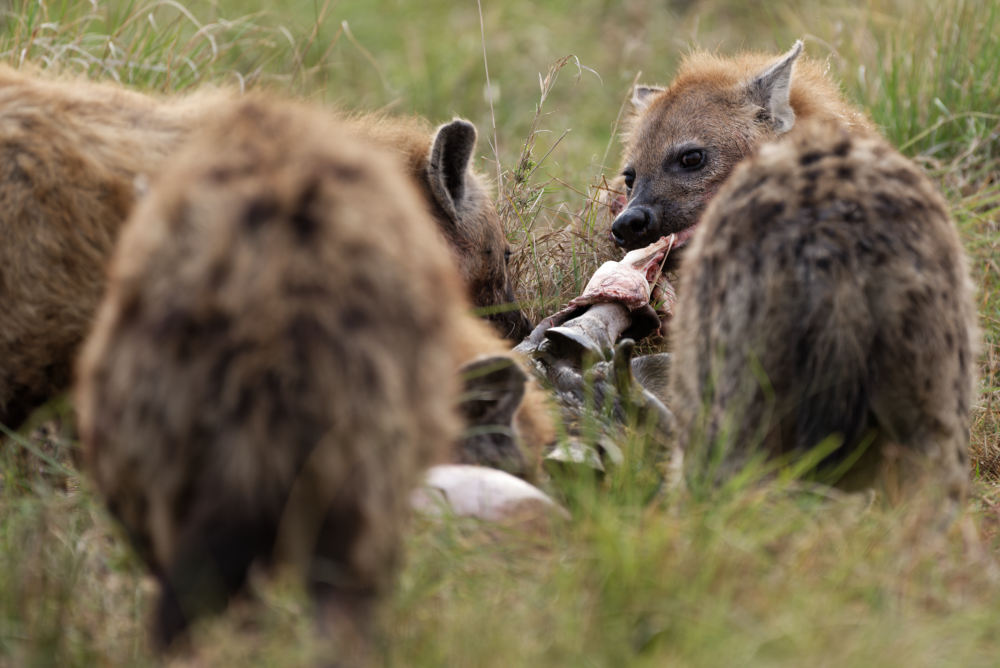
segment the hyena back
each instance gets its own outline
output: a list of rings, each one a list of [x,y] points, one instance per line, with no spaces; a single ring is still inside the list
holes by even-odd
[[[74,355],[91,322],[104,287],[106,265],[121,226],[133,205],[136,177],[155,169],[190,129],[197,126],[204,110],[229,97],[222,91],[209,91],[168,101],[132,93],[115,86],[40,77],[1,66],[0,71],[0,257],[0,288],[5,314],[0,320],[0,422],[15,429],[36,406],[68,386]]]
[[[301,571],[324,619],[346,626],[346,638],[364,638],[370,608],[390,582],[411,491],[421,473],[456,437],[458,323],[471,317],[451,256],[399,161],[318,111],[251,97],[224,114],[169,163],[127,225],[112,264],[108,291],[80,360],[76,396],[84,454],[99,490],[161,585],[153,637],[163,648],[200,615],[224,608],[231,595],[243,589],[251,563],[276,560]]]
[[[798,454],[832,436],[841,443],[824,462],[833,466],[869,447],[847,484],[868,484],[875,472],[881,474],[889,490],[918,481],[917,469],[931,468],[953,495],[961,495],[968,482],[969,413],[974,391],[975,313],[963,250],[945,204],[926,176],[878,137],[853,132],[834,122],[811,122],[779,141],[770,143],[738,167],[708,207],[682,266],[684,281],[673,329],[675,337],[670,404],[678,421],[678,434],[692,470],[726,475],[757,453]]]
[[[0,238],[0,294],[6,311],[0,321],[0,423],[16,429],[32,410],[68,386],[74,356],[93,319],[105,284],[106,267],[120,230],[135,203],[137,177],[155,177],[168,157],[220,107],[236,98],[232,91],[211,90],[170,98],[143,95],[114,85],[26,73],[0,66]],[[491,317],[496,329],[510,338],[520,339],[531,327],[519,309],[507,305],[514,301],[505,259],[509,251],[501,224],[479,176],[469,167],[476,137],[473,125],[459,119],[434,130],[421,121],[371,116],[342,121],[361,133],[401,154],[409,174],[423,196],[418,206],[431,212],[451,247],[476,305],[501,310]]]

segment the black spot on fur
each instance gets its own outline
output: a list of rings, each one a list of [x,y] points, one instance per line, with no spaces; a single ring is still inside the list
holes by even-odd
[[[282,287],[283,292],[290,298],[297,298],[311,300],[321,303],[330,300],[330,291],[327,285],[319,282],[295,280],[290,278],[284,281]]]
[[[279,214],[280,210],[278,202],[271,197],[264,196],[259,198],[252,200],[247,206],[243,216],[244,226],[251,231],[257,231],[267,222],[273,219]]]
[[[833,149],[834,154],[840,157],[845,157],[849,153],[851,146],[850,140],[845,138],[839,142]]]
[[[816,189],[814,185],[810,184],[802,189],[800,195],[800,203],[803,208],[811,207],[816,197]]]
[[[120,322],[124,325],[135,322],[141,313],[142,300],[137,292],[129,292],[122,300],[122,304],[120,318]]]
[[[801,166],[805,167],[813,164],[821,160],[824,156],[823,152],[811,151],[806,153],[801,156],[799,161]]]
[[[910,187],[916,186],[918,182],[918,178],[916,174],[910,170],[906,169],[899,169],[889,174],[890,177],[899,181]]]
[[[347,308],[340,312],[340,322],[347,331],[356,331],[371,325],[371,319],[369,314],[360,308]]]
[[[184,310],[172,309],[151,324],[152,336],[157,340],[176,342],[174,350],[178,360],[187,360],[209,343],[225,338],[231,326],[231,317],[218,311],[198,316]]]
[[[208,278],[208,287],[213,291],[219,290],[228,278],[230,273],[230,267],[228,263],[219,261],[210,268]]]
[[[320,225],[319,220],[314,216],[311,204],[312,200],[306,198],[305,194],[296,211],[292,214],[291,221],[292,227],[299,242],[304,245],[308,244],[314,240]]]
[[[219,183],[224,183],[236,180],[252,173],[253,169],[252,165],[241,165],[237,166],[218,166],[214,167],[208,172],[207,177],[210,182]]]
[[[746,196],[753,193],[762,187],[765,181],[765,177],[761,176],[753,179],[737,188],[732,197],[735,200]]]
[[[749,204],[750,216],[753,220],[766,225],[772,223],[782,215],[787,207],[783,201],[773,202],[762,202],[755,200]]]
[[[846,180],[852,179],[854,175],[854,170],[853,166],[849,165],[842,165],[838,167],[836,174],[838,178]]]
[[[363,175],[363,171],[359,166],[340,163],[331,164],[328,172],[337,180],[345,182],[355,182],[361,179]]]

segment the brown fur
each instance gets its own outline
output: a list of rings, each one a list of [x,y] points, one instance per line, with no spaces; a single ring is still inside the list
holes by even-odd
[[[890,495],[924,479],[917,474],[928,473],[959,497],[968,485],[969,410],[974,395],[975,313],[962,246],[944,201],[921,171],[877,137],[840,121],[802,121],[783,139],[766,145],[736,168],[707,209],[682,268],[684,283],[673,328],[676,335],[670,401],[690,470],[715,477],[733,472],[756,454],[798,455],[832,435],[842,442],[825,460],[827,474],[867,444],[867,451],[845,484],[867,484],[879,473]]]
[[[0,423],[16,428],[32,409],[65,387],[69,381],[72,357],[89,326],[103,289],[105,266],[119,230],[133,204],[136,176],[156,169],[190,129],[198,125],[205,109],[228,97],[224,92],[209,91],[168,101],[132,93],[118,87],[76,80],[46,79],[0,65],[0,296],[5,309],[0,324]]]
[[[185,97],[158,98],[127,91],[118,86],[73,79],[45,78],[4,67],[0,67],[0,149],[4,152],[0,174],[0,290],[6,313],[0,324],[0,423],[16,428],[32,410],[68,385],[72,359],[92,320],[105,283],[105,270],[114,242],[134,202],[136,176],[157,174],[165,158],[219,106],[235,96],[227,91],[208,91]],[[437,137],[424,122],[371,116],[349,120],[354,129],[403,154],[410,172],[451,245],[476,306],[495,307],[514,301],[506,268],[507,240],[480,178],[461,163],[461,177],[451,176],[463,189],[450,218],[432,193],[428,159]],[[520,310],[501,306],[490,316],[501,333],[517,340],[531,329]],[[472,147],[460,146],[448,155],[455,164],[471,155]]]
[[[162,585],[156,636],[166,646],[196,615],[224,607],[229,597],[243,588],[250,563],[275,557],[300,569],[327,620],[364,628],[370,606],[390,581],[410,492],[421,472],[456,435],[457,365],[463,327],[471,320],[455,267],[413,185],[394,156],[362,140],[324,114],[301,107],[251,98],[224,115],[171,162],[131,219],[114,258],[108,292],[81,357],[76,395],[84,452],[98,487]]]
[[[753,154],[756,149],[788,129],[781,124],[778,110],[769,108],[768,88],[759,79],[777,62],[772,55],[748,53],[726,58],[699,51],[685,58],[672,84],[665,89],[638,86],[633,101],[636,108],[626,136],[623,173],[635,175],[627,207],[615,220],[612,229],[619,244],[629,249],[643,247],[663,236],[694,226],[707,204],[740,161]],[[792,55],[791,86],[787,97],[796,120],[832,119],[857,134],[874,132],[864,114],[847,103],[820,63]],[[691,149],[704,151],[704,164],[695,170],[684,169],[680,163],[682,156]]]
[[[452,248],[471,301],[484,312],[503,337],[518,342],[531,331],[531,324],[516,305],[508,268],[511,250],[502,225],[490,198],[484,178],[471,168],[471,159],[476,137],[474,126],[458,119],[431,132],[427,122],[417,118],[391,118],[375,115],[350,118],[349,123],[361,133],[401,155],[415,181],[420,184],[433,215]],[[434,187],[435,180],[440,179],[431,168],[430,159],[435,147],[449,130],[463,129],[472,135],[463,137],[467,145],[452,145],[444,156],[463,177],[460,194],[450,206],[446,200],[450,197]]]

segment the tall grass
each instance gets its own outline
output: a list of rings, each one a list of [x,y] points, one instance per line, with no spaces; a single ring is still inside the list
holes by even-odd
[[[549,488],[572,513],[572,521],[536,534],[460,523],[416,525],[398,588],[383,612],[380,660],[394,666],[643,665],[995,665],[998,648],[1000,516],[1000,289],[999,4],[994,0],[872,0],[862,5],[775,1],[759,7],[725,0],[677,0],[666,3],[547,0],[535,3],[482,2],[482,23],[475,3],[346,0],[294,0],[282,6],[256,1],[9,2],[0,18],[0,60],[86,74],[166,93],[199,85],[266,86],[350,107],[423,114],[438,122],[459,114],[475,121],[485,137],[496,119],[496,142],[480,141],[481,171],[498,175],[498,204],[515,246],[520,288],[536,318],[575,294],[599,261],[608,256],[605,209],[596,201],[603,179],[617,172],[616,122],[633,81],[667,83],[679,56],[693,44],[730,51],[745,47],[778,51],[804,36],[809,56],[825,59],[851,99],[865,107],[891,140],[926,167],[946,192],[973,263],[983,335],[981,392],[972,433],[978,469],[973,498],[951,530],[935,529],[935,494],[896,509],[789,480],[754,486],[741,481],[694,497],[661,490],[658,454],[636,436],[624,443],[625,463],[598,480],[555,479]],[[144,665],[154,663],[143,630],[153,596],[142,569],[73,463],[70,433],[7,435],[0,451],[0,665]],[[281,580],[256,586],[263,605],[243,607],[196,630],[201,661],[217,665],[309,665],[322,654],[297,587]],[[492,86],[485,90],[483,35]]]

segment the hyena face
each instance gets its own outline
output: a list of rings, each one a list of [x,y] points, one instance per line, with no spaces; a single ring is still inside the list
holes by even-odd
[[[623,175],[628,195],[628,205],[612,223],[612,235],[617,244],[631,250],[649,245],[664,235],[677,234],[676,246],[683,246],[690,237],[703,209],[735,166],[761,143],[789,130],[794,123],[795,115],[789,100],[792,65],[803,49],[800,41],[787,54],[749,77],[741,77],[739,72],[721,68],[680,75],[669,89],[641,86],[635,89],[632,100],[635,116],[626,146]]]
[[[519,341],[531,332],[531,324],[516,304],[508,270],[508,265],[511,251],[500,220],[484,186],[469,167],[476,141],[476,129],[469,121],[455,120],[439,128],[433,140],[426,170],[427,181],[435,208],[434,214],[453,248],[471,300],[475,306],[483,309],[495,328],[506,338]]]

